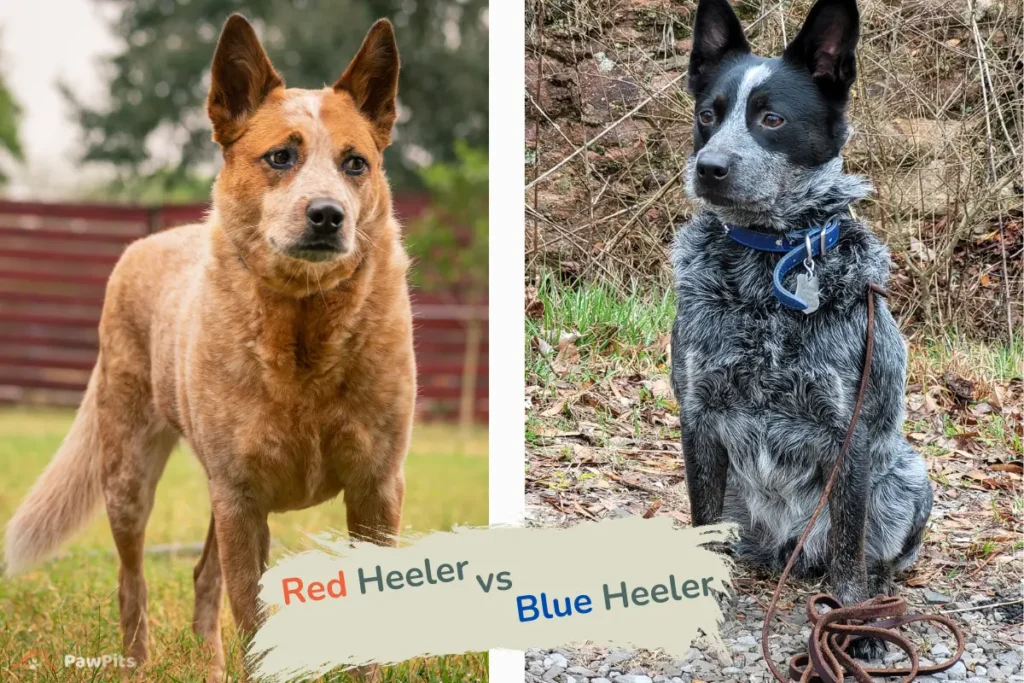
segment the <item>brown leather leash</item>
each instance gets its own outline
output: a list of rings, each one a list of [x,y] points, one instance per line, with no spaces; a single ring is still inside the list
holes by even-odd
[[[806,653],[796,655],[789,661],[789,678],[782,674],[771,659],[768,641],[769,629],[784,585],[815,523],[826,503],[851,444],[862,407],[871,371],[874,340],[874,293],[887,298],[886,290],[869,282],[867,294],[867,325],[864,363],[858,391],[848,430],[821,497],[785,566],[766,612],[761,633],[762,653],[771,672],[779,683],[841,683],[849,674],[861,683],[872,683],[872,676],[906,676],[902,680],[908,683],[921,674],[932,674],[949,669],[961,658],[965,647],[963,633],[953,621],[942,615],[907,615],[907,604],[904,598],[880,595],[860,603],[844,606],[831,595],[817,594],[808,601],[808,619],[813,626]],[[933,622],[943,625],[957,640],[957,651],[942,664],[920,667],[918,655],[910,641],[897,629],[912,622]],[[910,666],[905,668],[865,668],[845,652],[852,640],[862,637],[869,637],[892,643],[905,652],[910,660]],[[818,607],[825,607],[829,610],[819,614]]]

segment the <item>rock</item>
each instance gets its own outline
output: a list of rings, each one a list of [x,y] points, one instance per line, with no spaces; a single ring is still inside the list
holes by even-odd
[[[1020,654],[1013,650],[997,654],[996,659],[1000,665],[1007,666],[1015,669],[1021,666],[1022,658]]]
[[[569,675],[565,675],[563,678],[563,683],[576,683],[576,679],[573,677]]]
[[[943,604],[951,601],[950,597],[934,590],[926,589],[923,594],[925,601],[929,604]]]
[[[568,662],[565,656],[561,654],[557,653],[552,653],[550,657],[554,665],[560,667],[564,670],[568,667]]]
[[[538,660],[535,660],[530,662],[527,669],[530,674],[537,676],[541,676],[545,673],[545,669],[542,662]]]
[[[935,160],[914,168],[894,171],[886,181],[879,184],[879,195],[888,210],[899,216],[918,215],[929,217],[942,216],[947,214],[952,203],[950,188],[957,188],[955,169],[939,160]],[[933,591],[924,592],[938,598],[934,601],[926,596],[926,601],[932,604],[940,604],[952,601],[948,597]]]
[[[652,679],[646,675],[632,674],[626,674],[624,675],[620,675],[618,678],[614,679],[614,683],[653,683]]]
[[[599,675],[595,672],[582,666],[574,666],[567,669],[567,673],[576,676],[580,676],[588,678],[593,678]]]
[[[560,675],[564,672],[565,668],[558,666],[551,666],[543,676],[543,679],[547,681],[554,681],[556,677]]]
[[[851,157],[869,157],[873,155],[878,158],[888,160],[893,167],[904,166],[911,162],[943,157],[955,150],[963,147],[964,135],[964,126],[962,122],[954,120],[939,120],[920,118],[895,118],[880,125],[876,135],[870,135],[865,131],[856,131],[851,142]]]
[[[931,648],[931,654],[938,658],[946,658],[950,657],[952,653],[948,646],[943,643],[939,643]]]
[[[595,678],[590,681],[590,683],[611,683],[611,681],[610,681],[606,678],[598,677],[600,678]]]
[[[967,670],[966,666],[962,661],[958,661],[949,669],[945,672],[950,680],[964,680],[967,676]]]
[[[627,661],[635,656],[635,651],[629,650],[613,650],[603,660],[606,664],[614,666],[615,665]]]
[[[978,677],[983,677],[987,675],[987,669],[983,666],[975,666],[974,672]]]
[[[677,661],[670,664],[666,664],[662,666],[662,672],[669,677],[679,677],[683,672],[684,663],[681,661]]]

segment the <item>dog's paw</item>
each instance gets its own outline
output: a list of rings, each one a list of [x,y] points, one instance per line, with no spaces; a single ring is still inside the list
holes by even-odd
[[[873,638],[856,638],[850,644],[847,651],[852,657],[859,660],[868,661],[882,660],[888,650],[885,642],[879,639]]]
[[[711,541],[711,542],[702,543],[701,546],[713,552],[734,558],[737,556],[737,551],[732,542]]]
[[[884,595],[889,596],[897,596],[899,593],[898,587],[890,574],[869,575],[869,589],[872,596]]]

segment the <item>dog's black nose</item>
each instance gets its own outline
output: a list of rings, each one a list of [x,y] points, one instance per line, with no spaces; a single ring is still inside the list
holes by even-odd
[[[306,213],[308,227],[318,234],[329,234],[337,232],[343,223],[344,214],[342,206],[337,202],[331,199],[315,199],[308,204]]]
[[[696,169],[697,175],[704,181],[720,181],[727,177],[729,172],[730,156],[723,154],[710,153],[703,155],[698,159]]]

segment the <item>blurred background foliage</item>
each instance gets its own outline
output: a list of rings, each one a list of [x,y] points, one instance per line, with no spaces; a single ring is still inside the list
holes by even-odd
[[[385,157],[390,179],[396,189],[422,189],[427,178],[421,167],[456,161],[456,140],[478,148],[487,144],[487,25],[485,0],[366,0],[340,3],[330,0],[96,0],[120,8],[111,32],[123,39],[122,49],[103,64],[110,97],[102,106],[90,106],[79,97],[73,83],[60,82],[61,91],[82,131],[82,162],[108,162],[118,170],[118,180],[93,192],[95,198],[165,201],[206,200],[217,157],[205,111],[210,61],[223,23],[232,12],[240,12],[254,23],[272,61],[290,87],[318,88],[335,82],[359,47],[368,28],[381,16],[394,21],[402,60],[397,134]],[[0,141],[3,145],[3,103],[0,98]]]
[[[463,142],[456,142],[454,161],[437,162],[420,170],[421,181],[433,197],[433,204],[409,229],[406,244],[410,255],[421,264],[430,264],[427,268],[417,267],[412,274],[417,287],[430,291],[458,291],[466,298],[478,300],[486,296],[488,283],[488,155],[486,149],[474,148]]]
[[[0,147],[16,160],[22,159],[23,153],[18,132],[18,126],[21,116],[21,109],[7,85],[0,70]],[[0,167],[0,186],[6,183],[7,177]]]

